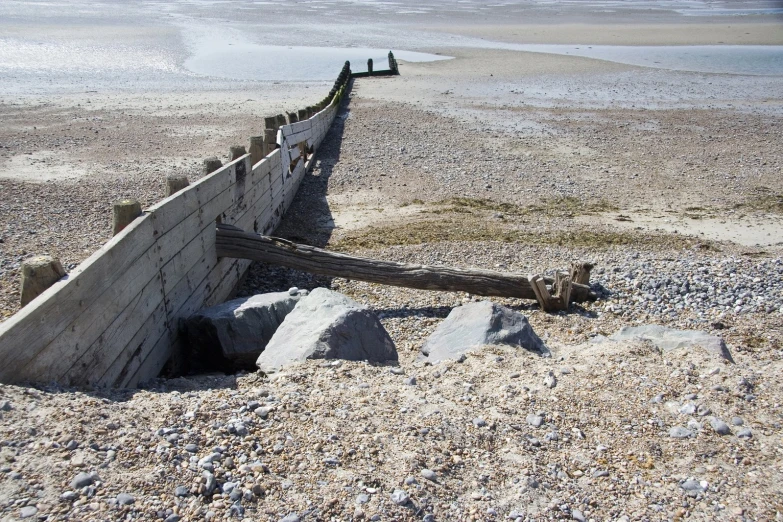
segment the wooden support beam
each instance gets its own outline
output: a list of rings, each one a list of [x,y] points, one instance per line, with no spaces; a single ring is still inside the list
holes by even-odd
[[[242,258],[289,267],[320,275],[333,276],[382,284],[437,291],[462,291],[477,295],[537,299],[536,295],[527,277],[521,274],[481,270],[407,264],[359,257],[328,251],[311,246],[296,244],[286,240],[245,232],[231,226],[217,225],[216,246],[218,257]],[[573,285],[582,292],[570,293],[575,301],[581,296],[583,301],[595,297],[588,288],[581,285]],[[546,291],[546,286],[542,278],[541,284]]]

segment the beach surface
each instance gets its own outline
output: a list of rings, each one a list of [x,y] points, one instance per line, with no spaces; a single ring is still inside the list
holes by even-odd
[[[0,320],[18,311],[20,262],[33,255],[52,254],[70,271],[111,237],[111,202],[132,196],[148,206],[163,198],[166,175],[201,176],[201,162],[262,133],[263,117],[313,104],[325,96],[342,63],[339,48],[401,49],[450,59],[401,62],[398,77],[357,79],[277,235],[297,242],[394,261],[548,274],[581,260],[595,263],[591,281],[600,298],[556,314],[544,314],[530,300],[492,299],[523,313],[554,354],[549,360],[510,347],[482,347],[463,360],[425,366],[416,362],[422,344],[455,306],[484,299],[470,294],[392,288],[254,264],[239,294],[328,286],[374,309],[398,348],[401,370],[366,364],[310,361],[270,379],[256,373],[158,378],[139,390],[72,390],[56,385],[0,386],[0,504],[3,520],[503,520],[775,520],[783,516],[783,382],[783,93],[777,52],[783,44],[781,14],[774,2],[690,4],[665,8],[641,0],[624,8],[531,2],[489,6],[477,2],[223,3],[18,2],[0,5],[0,302]],[[725,340],[733,363],[695,347],[663,350],[649,341],[605,341],[622,327],[647,324],[708,332]],[[332,47],[312,76],[286,81],[290,69],[304,70],[293,58],[259,78],[224,72],[227,59],[240,68],[270,52],[269,46]],[[569,47],[624,46],[628,52],[595,56],[579,56]],[[729,53],[745,52],[741,65]]]

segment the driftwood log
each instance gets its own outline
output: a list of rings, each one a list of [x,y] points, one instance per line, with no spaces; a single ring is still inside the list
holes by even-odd
[[[486,270],[407,264],[359,257],[328,251],[311,246],[298,244],[282,239],[245,232],[229,225],[218,225],[216,239],[217,257],[240,258],[285,266],[315,274],[410,288],[439,291],[458,291],[485,296],[512,297],[528,299],[538,299],[527,276],[516,273],[505,273]],[[595,299],[595,295],[587,285],[572,283],[565,297],[574,302],[582,302]],[[554,283],[554,279],[546,278],[542,282]]]

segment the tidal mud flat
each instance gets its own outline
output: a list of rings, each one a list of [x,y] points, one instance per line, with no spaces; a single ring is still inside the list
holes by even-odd
[[[449,61],[401,64],[400,78],[358,80],[278,234],[296,241],[398,261],[537,273],[590,259],[600,299],[560,314],[543,314],[531,301],[497,300],[524,313],[554,353],[550,360],[502,347],[484,347],[463,361],[421,367],[414,362],[424,341],[455,305],[482,299],[472,295],[396,289],[254,265],[241,293],[329,286],[373,308],[399,349],[400,369],[365,364],[310,361],[270,380],[258,374],[208,375],[154,381],[142,390],[70,390],[55,386],[0,386],[0,501],[4,518],[55,520],[497,520],[502,519],[773,520],[781,516],[781,344],[783,340],[783,263],[781,259],[781,101],[777,77],[658,70],[579,57],[450,46],[418,48],[455,57]],[[324,95],[317,82],[241,84],[212,80],[191,90],[5,95],[1,104],[0,211],[2,310],[7,315],[17,310],[19,262],[31,254],[54,253],[67,267],[84,259],[110,236],[110,202],[132,195],[147,205],[161,198],[167,173],[199,174],[200,161],[256,134],[261,117]],[[646,341],[591,343],[625,326],[641,324],[704,330],[723,337],[734,359],[732,364],[697,349],[662,350]],[[748,35],[773,45],[775,32],[749,23]],[[694,43],[710,43],[707,24],[690,32]],[[514,36],[509,28],[492,28],[497,40]],[[550,26],[548,40],[525,43],[559,43]],[[472,26],[461,37],[489,30]],[[607,37],[596,29],[593,43]]]

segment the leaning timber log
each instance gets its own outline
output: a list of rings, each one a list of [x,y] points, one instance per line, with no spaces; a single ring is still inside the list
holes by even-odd
[[[537,300],[537,294],[531,286],[528,276],[516,273],[507,273],[477,269],[463,269],[440,266],[432,266],[409,264],[365,258],[325,250],[307,245],[297,244],[283,239],[246,232],[229,225],[218,225],[216,236],[217,256],[246,259],[284,266],[316,274],[395,286],[437,291],[460,291],[483,296],[512,297]],[[571,282],[569,302],[582,302],[596,298],[588,285]],[[544,282],[554,283],[554,278],[544,278]]]

